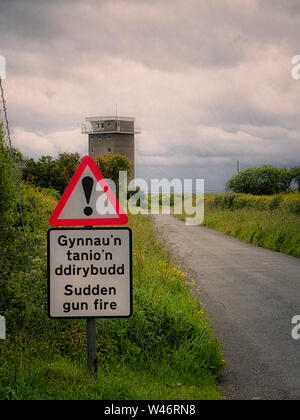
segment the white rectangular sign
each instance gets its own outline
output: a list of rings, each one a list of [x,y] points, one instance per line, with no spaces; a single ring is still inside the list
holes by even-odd
[[[48,230],[48,297],[49,317],[54,318],[97,318],[130,317],[132,313],[132,231],[127,228],[60,228]]]

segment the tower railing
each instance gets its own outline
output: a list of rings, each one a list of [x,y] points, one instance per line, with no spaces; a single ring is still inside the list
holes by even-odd
[[[102,127],[93,127],[92,125],[88,124],[82,124],[81,131],[82,134],[112,134],[116,133],[127,134],[140,134],[141,132],[141,128],[134,128],[134,130],[122,130],[118,127],[114,129],[106,129]]]

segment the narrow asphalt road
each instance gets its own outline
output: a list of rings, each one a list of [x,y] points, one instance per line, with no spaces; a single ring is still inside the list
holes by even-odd
[[[244,243],[236,239],[204,227],[190,226],[170,215],[153,215],[158,234],[163,236],[176,259],[193,277],[199,288],[199,297],[204,304],[209,315],[216,335],[224,345],[224,352],[228,365],[222,384],[225,395],[230,399],[242,400],[261,399],[300,399],[300,341],[293,340],[291,335],[292,327],[291,320],[296,315],[300,315],[300,259],[271,251]]]

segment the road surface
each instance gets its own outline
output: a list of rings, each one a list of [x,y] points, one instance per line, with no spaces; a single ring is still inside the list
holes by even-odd
[[[223,391],[228,398],[236,400],[266,399],[275,400],[300,399],[300,341],[293,340],[291,333],[293,326],[290,322],[295,315],[300,315],[300,259],[271,251],[245,243],[231,237],[204,227],[190,226],[171,215],[153,215],[158,233],[164,237],[176,259],[194,277],[199,295],[211,319],[215,333],[224,346],[224,352],[228,365],[222,384]]]

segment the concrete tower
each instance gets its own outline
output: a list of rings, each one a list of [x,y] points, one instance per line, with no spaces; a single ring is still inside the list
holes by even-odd
[[[92,117],[86,118],[86,122],[82,128],[82,133],[89,135],[89,155],[93,158],[109,154],[115,155],[116,154],[120,154],[126,156],[133,166],[133,173],[130,179],[135,178],[135,135],[141,132],[135,129],[135,123],[136,119],[133,117],[120,117],[116,116],[114,117]]]

